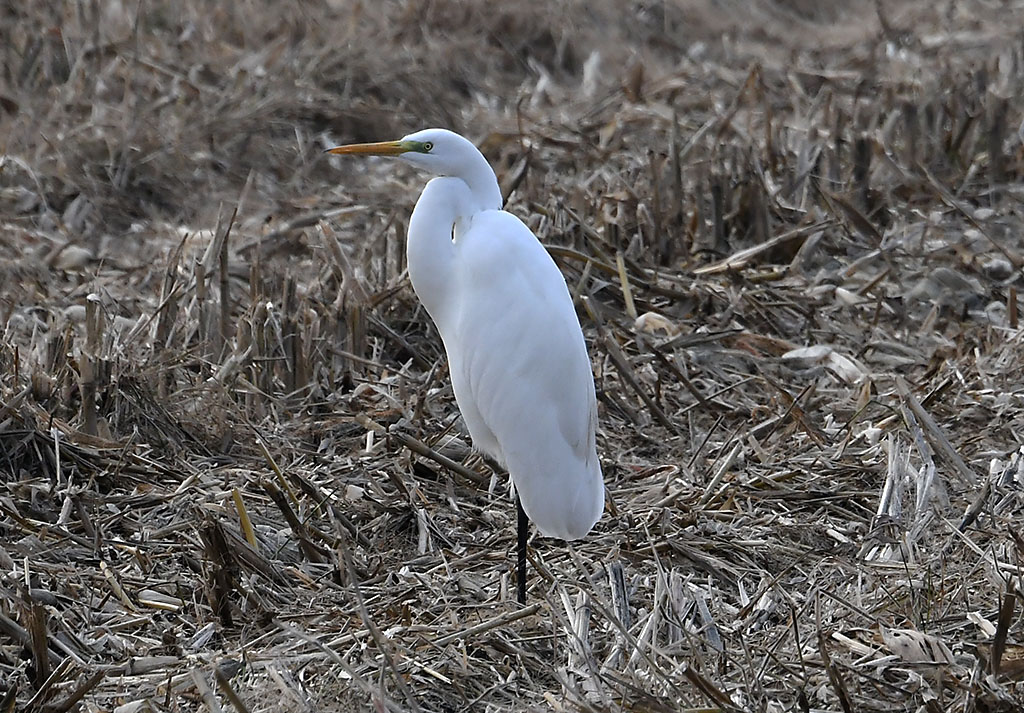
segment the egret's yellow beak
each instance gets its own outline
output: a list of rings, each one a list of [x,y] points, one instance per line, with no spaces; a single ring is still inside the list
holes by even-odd
[[[414,149],[407,145],[407,142],[399,141],[387,141],[383,142],[353,144],[340,146],[329,149],[325,152],[335,154],[356,154],[379,155],[399,155]]]

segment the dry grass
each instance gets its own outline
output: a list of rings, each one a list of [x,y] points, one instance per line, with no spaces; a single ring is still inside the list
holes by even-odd
[[[0,665],[4,711],[120,710],[673,710],[1020,711],[1023,650],[1024,368],[1018,298],[1024,264],[1024,47],[1022,3],[818,2],[498,3],[190,2],[6,4],[0,12],[0,473]],[[509,209],[528,219],[577,294],[597,378],[610,509],[589,538],[572,546],[535,539],[529,608],[514,605],[513,510],[502,482],[470,450],[451,395],[440,343],[403,274],[405,221],[424,177],[382,161],[327,161],[320,151],[334,142],[396,137],[427,125],[447,125],[478,140],[510,192]]]

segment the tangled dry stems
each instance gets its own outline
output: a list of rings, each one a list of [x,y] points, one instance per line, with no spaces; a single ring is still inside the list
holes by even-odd
[[[1021,284],[1022,66],[1021,3],[852,3],[481,4],[442,0],[421,4],[156,3],[59,5],[3,9],[3,154],[0,175],[0,461],[4,473],[0,661],[10,710],[285,709],[306,710],[1018,710],[1021,694],[1022,359],[1017,294]],[[517,609],[511,595],[513,513],[504,485],[471,451],[457,417],[438,339],[403,274],[404,221],[423,178],[385,163],[329,163],[319,152],[334,141],[388,138],[433,123],[471,134],[497,168],[510,205],[551,249],[580,305],[598,384],[609,510],[590,538],[572,546],[536,539],[530,607]]]

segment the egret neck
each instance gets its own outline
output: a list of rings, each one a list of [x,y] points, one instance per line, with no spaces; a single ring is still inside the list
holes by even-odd
[[[467,151],[466,161],[460,168],[459,177],[468,187],[479,210],[501,210],[503,203],[500,188],[495,174],[485,158],[476,147],[467,141],[472,151]]]
[[[407,248],[407,263],[413,288],[436,324],[449,324],[445,318],[450,300],[456,249],[453,238],[468,231],[477,202],[470,188],[462,178],[438,177],[428,182],[415,206],[410,219]]]

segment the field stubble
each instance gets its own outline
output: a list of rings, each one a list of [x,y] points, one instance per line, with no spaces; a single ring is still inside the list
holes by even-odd
[[[1021,710],[1024,657],[1022,617],[1024,369],[1018,295],[1023,280],[1024,4],[752,2],[368,3],[309,2],[58,3],[0,9],[0,473],[0,660],[5,710],[274,710]],[[467,133],[495,165],[511,210],[526,219],[559,263],[579,304],[597,379],[609,508],[592,535],[573,546],[535,540],[530,607],[512,604],[514,515],[505,488],[470,449],[449,388],[440,342],[404,276],[404,225],[424,177],[386,162],[328,161],[320,152],[335,142],[394,138],[431,124]]]

